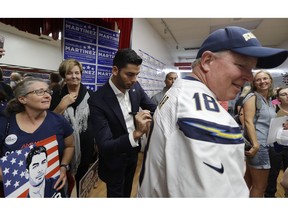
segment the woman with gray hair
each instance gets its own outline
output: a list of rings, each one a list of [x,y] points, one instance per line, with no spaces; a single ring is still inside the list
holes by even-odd
[[[14,90],[15,98],[8,102],[7,109],[6,108],[7,116],[0,116],[0,132],[1,156],[6,156],[16,151],[32,145],[55,135],[59,152],[60,172],[60,176],[54,186],[56,190],[62,189],[66,183],[66,169],[72,158],[74,151],[73,129],[72,128],[64,117],[48,110],[50,106],[52,91],[48,88],[48,84],[44,80],[36,78],[28,78],[18,83]],[[2,180],[2,172],[0,172],[0,180]]]

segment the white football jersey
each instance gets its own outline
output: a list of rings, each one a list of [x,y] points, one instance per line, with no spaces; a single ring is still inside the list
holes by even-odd
[[[249,197],[249,191],[244,180],[245,165],[244,150],[244,142],[238,125],[230,114],[218,103],[214,94],[201,82],[191,77],[176,80],[176,81],[160,102],[154,115],[154,124],[147,152],[145,156],[142,171],[144,176],[140,177],[140,181],[138,191],[138,197]]]

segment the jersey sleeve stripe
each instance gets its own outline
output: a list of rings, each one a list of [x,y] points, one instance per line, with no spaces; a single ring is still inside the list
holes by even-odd
[[[179,118],[177,122],[179,126],[179,129],[183,132],[186,137],[197,140],[209,142],[217,144],[243,144],[244,140],[241,132],[239,128],[240,127],[234,127],[218,124],[214,122],[206,121],[201,119],[191,118]]]

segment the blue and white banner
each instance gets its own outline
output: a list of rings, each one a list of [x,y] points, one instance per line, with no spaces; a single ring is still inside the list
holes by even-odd
[[[119,42],[120,35],[118,32],[81,21],[80,20],[68,18],[69,19],[64,19],[64,26],[63,59],[67,59],[70,58],[78,60],[83,65],[82,82],[89,90],[95,91],[99,88],[108,80],[111,75],[113,60],[117,51]]]
[[[98,44],[104,46],[113,48],[118,49],[119,41],[119,33],[118,33],[114,31],[110,30],[100,27],[99,26],[98,40]]]
[[[112,66],[113,64],[113,60],[117,51],[116,50],[100,47],[98,47],[98,64],[101,65]]]
[[[83,63],[82,65],[83,67],[82,78],[82,82],[85,83],[95,83],[96,77],[96,67],[95,65],[91,65]]]
[[[98,84],[102,83],[102,84],[106,83],[109,78],[111,77],[112,73],[112,67],[108,67],[98,66],[97,69],[97,83],[100,83]]]
[[[65,19],[64,24],[64,37],[80,41],[85,42],[96,44],[97,42],[97,26],[83,22],[73,19]]]
[[[64,59],[72,58],[77,60],[81,62],[96,64],[96,46],[80,42],[78,42],[66,39],[64,42]]]

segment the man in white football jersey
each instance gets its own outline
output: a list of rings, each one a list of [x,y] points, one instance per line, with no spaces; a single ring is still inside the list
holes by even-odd
[[[154,123],[149,143],[146,148],[143,165],[139,182],[138,197],[249,197],[249,192],[243,177],[245,169],[244,152],[244,142],[238,125],[230,115],[216,100],[233,100],[246,81],[252,80],[252,69],[256,67],[261,68],[274,68],[286,60],[288,51],[286,50],[263,47],[254,35],[247,30],[239,27],[228,27],[213,32],[203,43],[197,55],[197,59],[193,64],[193,71],[191,75],[183,79],[178,79],[161,100],[154,115]]]

